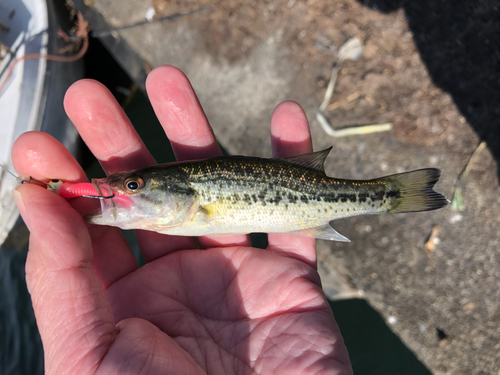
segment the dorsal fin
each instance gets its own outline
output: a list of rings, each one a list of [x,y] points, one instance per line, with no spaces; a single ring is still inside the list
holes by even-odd
[[[320,172],[325,173],[324,167],[324,163],[328,155],[332,148],[330,147],[321,151],[285,158],[279,159],[293,164],[302,166],[316,170]]]

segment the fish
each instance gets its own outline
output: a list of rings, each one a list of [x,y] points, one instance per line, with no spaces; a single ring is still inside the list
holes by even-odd
[[[170,235],[193,236],[244,234],[255,232],[284,233],[322,239],[349,242],[347,238],[335,231],[329,223],[336,219],[369,214],[416,212],[439,209],[449,204],[448,198],[432,189],[441,176],[441,169],[428,168],[367,180],[351,180],[328,177],[325,172],[324,163],[332,147],[322,151],[291,157],[270,159],[240,156],[218,157],[205,160],[163,164],[116,173],[104,178],[92,180],[92,184],[101,196],[108,199],[101,199],[101,207],[84,218],[92,224],[115,226],[124,229],[142,229]]]

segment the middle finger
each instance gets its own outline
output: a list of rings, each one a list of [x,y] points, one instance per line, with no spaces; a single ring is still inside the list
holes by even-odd
[[[154,110],[171,143],[177,161],[204,159],[221,156],[222,154],[208,121],[187,77],[177,68],[170,66],[162,66],[157,68],[150,73],[146,82],[146,87]],[[225,246],[250,246],[250,241],[248,235],[235,235],[223,237],[203,236],[198,238],[202,248],[208,248]]]

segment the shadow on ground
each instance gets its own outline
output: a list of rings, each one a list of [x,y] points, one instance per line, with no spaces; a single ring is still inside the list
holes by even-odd
[[[434,83],[452,96],[459,110],[481,139],[486,142],[498,165],[497,173],[500,178],[500,105],[500,38],[500,4],[498,0],[446,1],[424,0],[420,1],[402,0],[358,0],[361,4],[384,13],[390,13],[402,7],[405,11],[409,26],[413,34],[415,43]]]
[[[353,368],[355,374],[369,374],[374,375],[391,374],[426,375],[431,374],[424,364],[419,361],[413,352],[408,349],[386,324],[383,318],[363,299],[350,299],[339,301],[329,301],[331,306],[348,350]]]

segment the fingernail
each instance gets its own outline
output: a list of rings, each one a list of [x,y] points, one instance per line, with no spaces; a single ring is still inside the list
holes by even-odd
[[[28,230],[30,230],[30,226],[28,218],[28,214],[25,207],[22,195],[22,194],[17,188],[13,190],[13,196],[16,204],[19,210],[24,222],[28,228]]]

